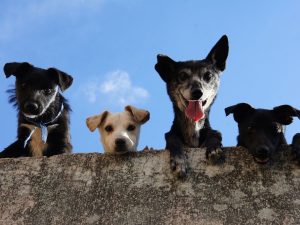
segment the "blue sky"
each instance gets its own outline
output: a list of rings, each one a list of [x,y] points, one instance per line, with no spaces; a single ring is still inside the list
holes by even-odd
[[[3,0],[1,4],[0,19],[0,62],[1,68],[6,62],[17,61],[27,61],[41,68],[56,67],[74,76],[74,83],[64,94],[70,101],[73,111],[71,115],[71,133],[74,152],[102,152],[102,146],[99,142],[98,132],[90,133],[85,124],[85,119],[89,116],[108,110],[113,112],[122,111],[127,103],[150,111],[152,119],[142,127],[139,150],[146,146],[161,149],[165,147],[164,133],[169,130],[173,119],[173,114],[170,101],[166,93],[165,85],[154,69],[157,53],[163,53],[176,60],[203,59],[218,39],[224,34],[228,34],[230,49],[227,67],[221,78],[221,85],[217,99],[209,117],[213,127],[223,133],[223,146],[232,146],[236,144],[237,126],[232,117],[226,117],[224,111],[225,107],[241,102],[247,102],[258,108],[270,108],[282,104],[289,104],[300,109],[299,95],[300,73],[297,68],[300,63],[300,1],[257,1],[210,1],[188,0],[184,1],[164,0],[71,0],[41,0],[29,1],[25,0],[13,1]],[[5,91],[15,82],[13,77],[6,80],[3,71],[0,86],[0,96],[2,127],[0,139],[0,149],[4,148],[14,141],[16,137],[17,121],[16,112],[8,102],[8,95]],[[300,122],[296,118],[294,123],[287,127],[286,139],[290,142],[293,134],[300,131]]]

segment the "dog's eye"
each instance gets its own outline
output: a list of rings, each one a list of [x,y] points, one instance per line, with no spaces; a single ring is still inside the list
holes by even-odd
[[[43,91],[46,95],[50,95],[52,93],[52,89],[44,89]]]
[[[21,83],[20,87],[21,85],[21,88],[25,88],[27,85],[27,83],[23,82],[25,83]]]
[[[211,80],[212,76],[212,74],[211,73],[207,71],[204,75],[203,77],[206,82],[209,82]]]
[[[255,132],[255,127],[252,125],[251,125],[247,127],[247,130],[250,132]]]
[[[178,78],[178,79],[180,82],[184,82],[188,79],[189,75],[185,72],[180,72]]]
[[[111,125],[107,125],[104,129],[106,130],[104,131],[111,132],[113,131],[113,127]]]
[[[132,131],[135,130],[136,126],[132,125],[129,125],[127,128],[128,131]]]

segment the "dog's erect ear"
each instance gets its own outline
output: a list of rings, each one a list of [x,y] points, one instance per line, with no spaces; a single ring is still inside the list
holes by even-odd
[[[176,62],[169,57],[165,55],[160,54],[158,55],[157,56],[157,62],[155,66],[155,69],[159,74],[164,81],[167,82],[172,78],[172,74],[173,74]]]
[[[71,76],[66,73],[59,70],[55,68],[49,68],[47,71],[52,75],[50,76],[55,76],[56,81],[57,79],[57,84],[58,84],[62,92],[64,91],[72,85],[73,80],[72,76]]]
[[[229,48],[228,39],[226,35],[223,35],[220,39],[211,50],[207,57],[206,56],[206,60],[208,60],[213,63],[218,70],[222,71],[225,69],[227,56],[228,56]]]
[[[255,109],[250,105],[246,103],[241,103],[225,108],[226,117],[227,116],[232,113],[233,113],[234,120],[238,123],[242,121],[244,119],[249,115],[255,111]]]
[[[86,124],[90,131],[92,132],[104,122],[106,118],[109,113],[108,111],[104,111],[104,112],[98,115],[92,116],[87,118],[86,120]]]
[[[127,111],[131,114],[135,121],[139,123],[139,124],[143,124],[147,122],[150,118],[150,113],[148,111],[140,109],[138,109],[132,106],[129,105],[125,107],[125,111]]]
[[[10,77],[11,75],[15,75],[16,77],[23,73],[24,73],[32,69],[33,67],[32,65],[26,62],[21,63],[13,62],[11,63],[6,63],[4,66],[4,72],[6,76],[6,78]]]
[[[274,107],[273,109],[275,120],[275,121],[280,123],[284,125],[288,125],[292,123],[293,119],[293,117],[298,117],[300,120],[300,112],[298,109],[291,107],[293,106],[287,105],[280,105],[282,106]]]

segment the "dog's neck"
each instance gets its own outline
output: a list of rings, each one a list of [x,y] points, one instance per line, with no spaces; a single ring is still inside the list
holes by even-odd
[[[205,118],[199,121],[195,122],[187,117],[184,112],[182,112],[179,108],[175,107],[174,106],[175,116],[173,124],[178,131],[180,132],[187,147],[199,147],[200,131],[204,126],[205,122]]]

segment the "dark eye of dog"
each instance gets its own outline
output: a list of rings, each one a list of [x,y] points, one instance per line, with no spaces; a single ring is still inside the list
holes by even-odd
[[[128,131],[131,131],[135,130],[136,127],[133,125],[129,125],[127,128]]]
[[[178,78],[179,82],[185,82],[189,77],[189,75],[185,72],[180,72]]]
[[[50,95],[52,93],[52,89],[44,89],[43,91],[46,95]]]
[[[108,125],[105,127],[105,131],[110,132],[112,132],[113,131],[113,127],[110,125]]]
[[[23,82],[25,83],[21,83],[20,87],[21,85],[21,88],[25,88],[27,85],[27,83]]]
[[[255,129],[253,125],[249,125],[247,128],[249,132],[255,132]]]
[[[203,77],[206,82],[209,82],[211,80],[212,76],[212,74],[211,73],[207,71],[207,73],[206,71]]]

